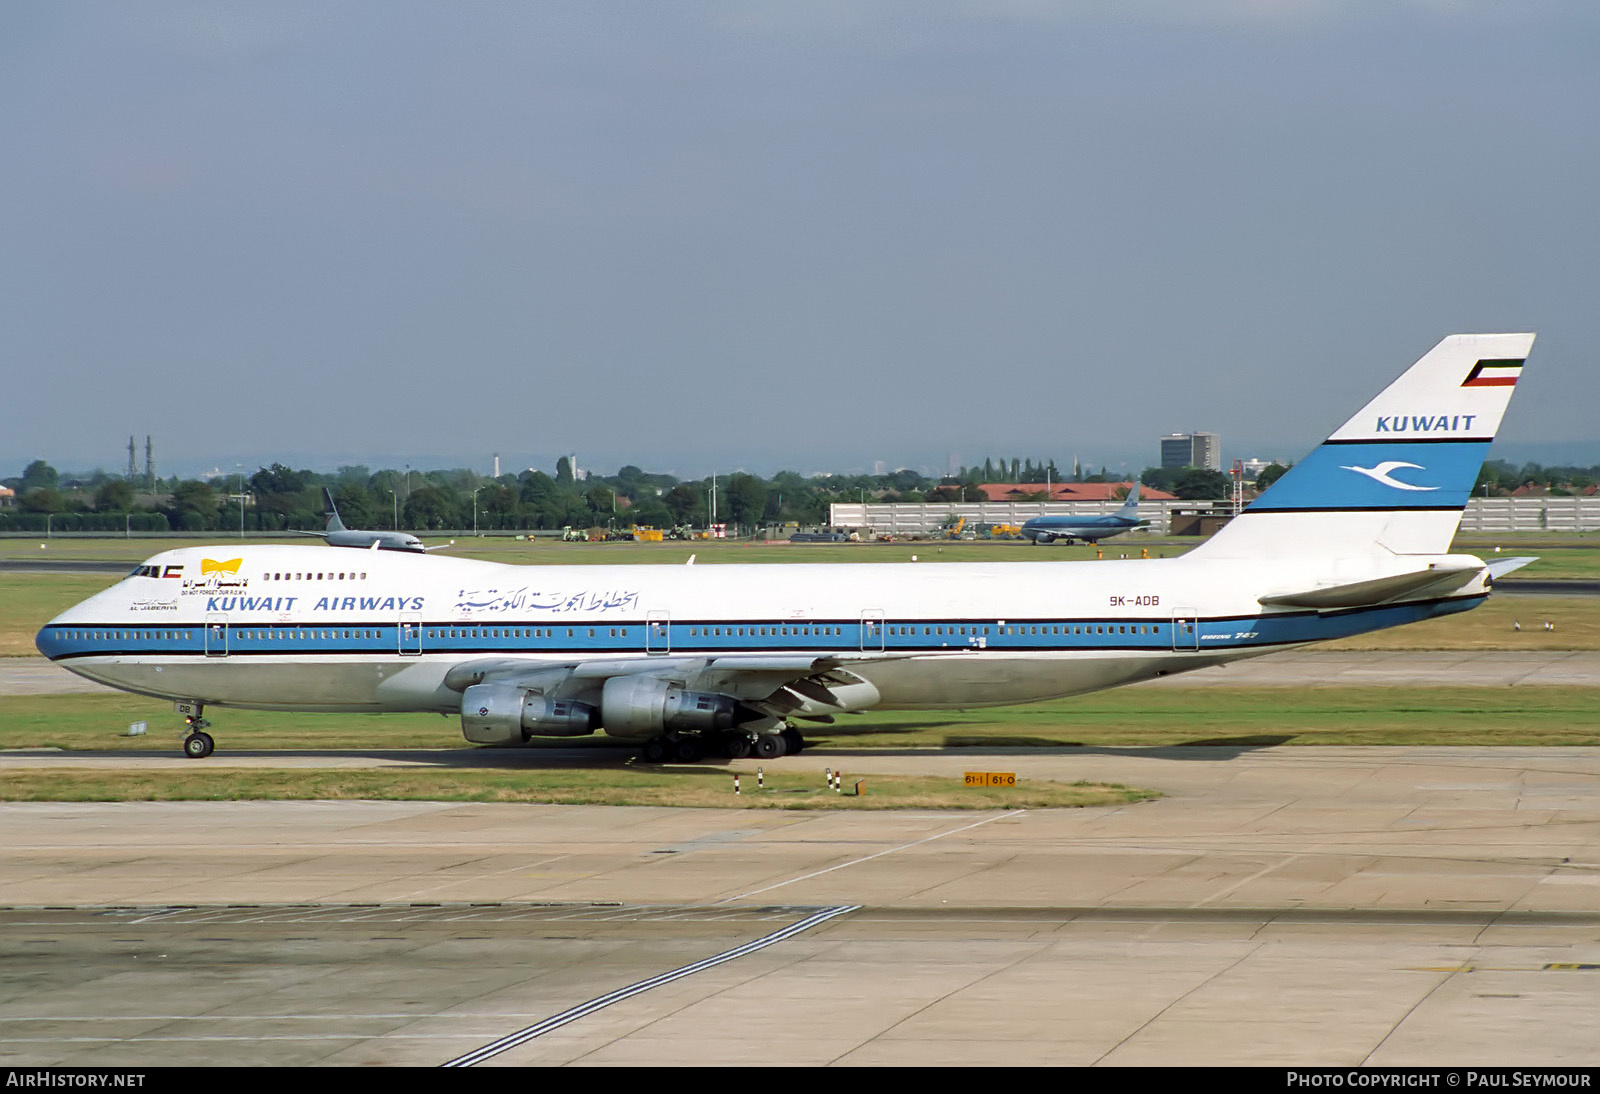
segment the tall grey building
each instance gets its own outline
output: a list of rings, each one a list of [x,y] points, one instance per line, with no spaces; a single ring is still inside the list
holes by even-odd
[[[1161,467],[1166,468],[1189,466],[1217,471],[1221,471],[1220,439],[1217,435],[1208,433],[1172,434],[1161,439]]]

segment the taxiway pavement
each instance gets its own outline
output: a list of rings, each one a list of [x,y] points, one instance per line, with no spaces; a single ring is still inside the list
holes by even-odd
[[[563,1064],[1600,1064],[1600,748],[1208,748],[803,754],[767,764],[870,778],[874,771],[1014,770],[1023,778],[1100,779],[1163,789],[1161,801],[1085,810],[867,813],[371,802],[12,803],[1,805],[0,1064],[42,1065],[446,1063]],[[836,908],[834,917],[747,953],[739,951]]]

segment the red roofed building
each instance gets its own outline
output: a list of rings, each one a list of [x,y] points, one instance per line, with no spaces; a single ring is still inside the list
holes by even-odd
[[[1048,500],[1052,502],[1103,501],[1119,500],[1133,486],[1131,481],[1119,482],[1071,482],[1050,484]],[[1046,491],[1046,483],[1032,484],[987,483],[975,487],[983,492],[988,500],[1000,502],[1032,500]],[[1141,489],[1141,500],[1175,500],[1177,496],[1144,485]]]

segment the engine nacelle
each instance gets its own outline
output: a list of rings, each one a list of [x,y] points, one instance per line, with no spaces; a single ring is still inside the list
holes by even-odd
[[[580,736],[592,733],[599,723],[597,711],[588,704],[564,700],[554,700],[511,684],[475,684],[464,690],[461,711],[462,732],[468,741],[485,744],[521,744],[532,736]]]
[[[718,693],[685,691],[662,679],[635,674],[608,678],[602,689],[600,713],[602,724],[609,735],[624,737],[650,737],[668,730],[692,730],[705,731],[731,728],[736,722],[738,702],[730,696]]]

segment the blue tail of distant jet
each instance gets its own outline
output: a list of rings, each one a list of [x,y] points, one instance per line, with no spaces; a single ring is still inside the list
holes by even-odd
[[[1448,551],[1464,508],[1535,337],[1525,334],[1457,335],[1446,338],[1277,481],[1200,550],[1207,556],[1222,558],[1288,554],[1337,556],[1441,554]]]
[[[1114,516],[1122,519],[1137,522],[1139,518],[1138,513],[1141,480],[1135,479],[1132,483],[1123,504]]]

